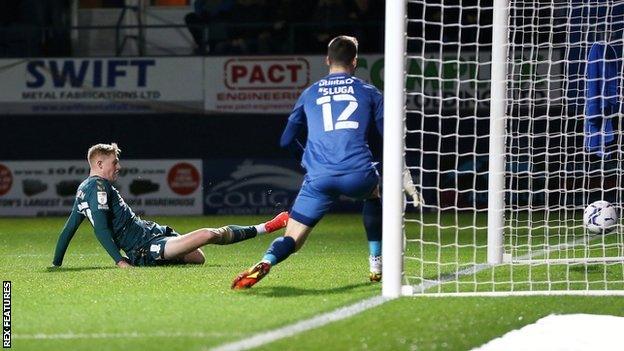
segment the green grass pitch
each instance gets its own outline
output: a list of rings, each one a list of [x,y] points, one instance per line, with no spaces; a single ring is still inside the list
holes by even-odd
[[[202,266],[182,266],[118,269],[97,242],[88,223],[84,223],[70,245],[62,269],[48,272],[58,233],[64,222],[63,218],[33,219],[0,219],[0,271],[3,279],[12,281],[12,316],[13,350],[204,350],[297,322],[380,294],[380,285],[368,282],[367,244],[359,215],[329,215],[319,224],[302,250],[272,270],[271,274],[257,286],[247,291],[233,291],[228,288],[232,278],[240,271],[257,261],[275,236],[269,235],[234,245],[204,247],[207,262]],[[259,347],[264,350],[315,350],[319,349],[354,350],[463,350],[478,346],[493,338],[552,313],[587,313],[624,315],[624,299],[616,297],[558,297],[454,298],[417,297],[394,300],[350,318]],[[216,227],[226,224],[250,224],[262,221],[264,217],[245,216],[219,217],[178,217],[152,218],[160,223],[169,225],[182,233],[201,227]]]

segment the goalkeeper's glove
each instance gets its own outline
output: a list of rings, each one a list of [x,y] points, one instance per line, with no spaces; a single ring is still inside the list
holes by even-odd
[[[408,168],[404,168],[403,173],[403,187],[405,194],[411,197],[414,207],[418,207],[424,204],[424,200],[422,196],[418,191],[414,183],[410,172]]]

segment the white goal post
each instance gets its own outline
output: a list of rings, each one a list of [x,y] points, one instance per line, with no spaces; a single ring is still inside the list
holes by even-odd
[[[403,253],[403,191],[402,186],[403,182],[405,113],[405,42],[405,25],[406,4],[404,0],[397,1],[386,1],[385,41],[384,81],[389,83],[384,86],[384,136],[392,135],[397,137],[384,137],[383,146],[384,171],[391,170],[383,176],[383,212],[382,271],[383,280],[382,289],[382,296],[393,298],[400,296],[402,281]]]
[[[610,201],[620,212],[624,203],[624,152],[622,148],[622,110],[624,70],[624,0],[399,0],[386,2],[384,94],[383,211],[383,295],[390,298],[406,295],[524,295],[541,294],[624,295],[624,232],[618,218],[617,230],[605,235],[588,233],[583,224],[583,209],[596,199]],[[402,176],[405,162],[426,203],[416,208],[404,199]]]

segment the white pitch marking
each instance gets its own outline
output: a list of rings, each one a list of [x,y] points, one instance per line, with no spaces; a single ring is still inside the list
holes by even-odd
[[[366,310],[380,305],[389,300],[381,296],[376,296],[336,310],[274,330],[265,332],[260,332],[246,339],[224,344],[207,350],[212,351],[237,351],[246,350],[257,347],[319,327],[326,325],[330,323],[350,317]],[[428,281],[413,287],[412,293],[416,292],[421,293],[427,290],[438,286],[443,283],[455,280],[461,276],[478,273],[493,266],[489,264],[476,264],[451,274],[445,275],[434,281]],[[534,252],[521,256],[520,259],[524,259],[543,256],[553,251],[572,245],[577,245],[583,242],[583,238],[570,243],[562,244],[547,249]],[[594,237],[590,237],[588,241],[594,240]]]
[[[364,300],[349,306],[343,307],[336,310],[319,315],[310,319],[305,320],[280,328],[271,331],[261,332],[250,337],[242,340],[225,344],[209,349],[211,351],[232,351],[245,350],[256,347],[309,330],[320,327],[335,321],[341,320],[382,304],[389,300],[381,296],[376,296]]]
[[[247,350],[259,346],[306,331],[323,326],[332,322],[344,319],[350,317],[366,310],[380,305],[389,300],[381,296],[376,296],[345,307],[305,320],[281,328],[266,332],[261,332],[252,336],[249,338],[225,344],[209,349],[209,351],[238,351]],[[455,273],[442,277],[438,280],[425,282],[413,288],[415,292],[423,292],[463,275],[474,274],[491,267],[489,264],[480,264],[460,270]]]
[[[390,300],[380,296],[376,296],[351,305],[340,308],[297,323],[267,332],[261,332],[249,338],[208,349],[212,351],[234,351],[245,350],[256,347],[309,330],[317,328],[333,322],[347,318],[374,307],[381,305]],[[102,333],[80,334],[69,333],[59,334],[14,334],[13,338],[20,339],[42,340],[49,339],[85,339],[108,338],[136,338],[159,337],[167,338],[182,337],[204,338],[215,337],[236,336],[243,335],[243,333],[222,333],[216,332],[206,333],[202,332],[188,333],[165,333],[161,332],[147,333],[129,332],[131,333]],[[488,264],[477,264],[477,265],[460,270],[453,274],[446,275],[435,281],[429,281],[413,287],[413,292],[423,292],[460,276],[477,273],[492,266]],[[538,257],[571,244],[562,244],[551,248],[524,255],[520,259]],[[580,244],[584,240],[576,240],[571,245]],[[82,254],[86,255],[101,255],[99,254]],[[31,256],[45,256],[32,254]]]
[[[32,334],[13,334],[14,339],[33,340],[48,340],[71,339],[104,339],[127,338],[151,338],[155,337],[160,338],[177,338],[181,337],[190,338],[204,338],[221,337],[242,336],[244,333],[231,333],[209,332],[175,332],[171,333],[165,332],[143,333],[139,332],[113,333],[78,333],[66,332],[68,333],[46,334],[42,333]]]

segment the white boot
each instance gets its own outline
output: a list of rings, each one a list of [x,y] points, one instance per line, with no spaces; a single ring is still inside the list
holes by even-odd
[[[377,282],[381,281],[382,273],[382,257],[380,256],[369,256],[369,261],[370,273],[369,277],[370,281]]]

